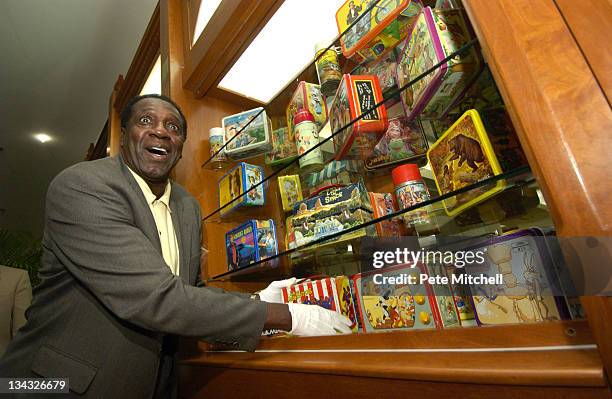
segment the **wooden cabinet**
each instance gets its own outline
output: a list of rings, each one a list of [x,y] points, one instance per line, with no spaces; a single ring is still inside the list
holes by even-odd
[[[301,397],[333,394],[340,397],[372,397],[412,395],[423,397],[609,397],[612,365],[612,302],[610,297],[582,297],[588,319],[537,324],[312,338],[265,339],[255,353],[209,352],[205,343],[186,339],[182,344],[180,367],[180,397],[250,396]],[[609,46],[600,33],[610,26],[612,13],[592,13],[565,0],[463,0],[485,56],[511,116],[535,178],[544,195],[559,236],[611,236],[612,207],[608,198],[612,184],[606,173],[609,161],[608,148],[612,147],[612,115],[607,74],[610,51],[596,52],[596,43]],[[220,118],[261,104],[215,88],[222,76],[282,2],[261,0],[250,3],[249,13],[231,7],[213,17],[213,23],[224,24],[239,15],[241,26],[208,32],[208,44],[186,49],[185,28],[188,18],[179,0],[161,0],[159,11],[163,90],[182,106],[190,127],[181,162],[174,171],[174,178],[198,199],[204,216],[216,210],[218,173],[201,167],[208,157],[207,130],[220,124]],[[203,223],[203,243],[210,249],[208,266],[203,270],[205,279],[222,273],[225,262],[223,232],[234,226],[226,221]],[[251,291],[266,286],[265,276],[260,279],[216,281],[210,283],[228,289]],[[279,210],[278,198],[273,196],[260,215]],[[599,10],[610,10],[605,0],[590,0]],[[224,49],[224,54],[213,58],[207,49]],[[225,35],[239,41],[232,44]],[[390,188],[388,181],[380,188]]]

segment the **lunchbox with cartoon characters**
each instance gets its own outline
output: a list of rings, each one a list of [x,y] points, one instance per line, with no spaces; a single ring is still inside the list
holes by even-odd
[[[328,115],[327,107],[320,90],[320,85],[302,81],[300,81],[290,100],[285,112],[286,116],[289,140],[295,141],[295,134],[294,117],[300,109],[307,109],[313,115],[315,124],[317,125],[318,130],[321,130],[327,121]]]
[[[266,153],[271,150],[272,146],[270,135],[270,122],[265,110],[261,107],[260,107],[222,118],[222,128],[224,132],[226,145],[225,152],[230,159],[236,160],[240,160],[249,158]]]
[[[501,174],[502,170],[478,112],[474,110],[468,110],[433,144],[427,153],[427,157],[440,195],[443,195],[497,175]],[[506,184],[502,179],[491,185],[477,188],[442,201],[448,215],[453,216],[474,205],[479,203],[503,190]]]
[[[336,155],[336,160],[349,159],[363,159],[370,155],[374,147],[385,130],[387,123],[387,114],[385,104],[373,108],[382,101],[382,95],[377,76],[371,75],[353,75],[345,74],[342,79],[330,108],[330,122],[332,134],[337,134],[334,138],[334,143]],[[364,117],[351,124],[350,122],[365,113]]]
[[[428,282],[420,283],[420,274],[427,272],[422,264],[406,265],[392,266],[357,274],[352,277],[353,291],[361,327],[364,332],[376,332],[398,330],[433,329],[441,326],[439,316],[436,312],[435,297]],[[413,276],[411,281],[409,276]]]
[[[441,10],[425,7],[417,20],[410,36],[398,60],[397,73],[397,83],[400,88],[412,81],[473,39],[461,10]],[[482,68],[482,63],[476,49],[473,45],[467,52],[457,55],[426,76],[412,84],[401,92],[401,99],[407,116],[411,120],[418,116],[425,118],[439,118],[445,116],[457,99],[465,92],[478,76]]]
[[[232,211],[244,206],[260,206],[265,204],[265,191],[262,184],[251,190],[252,187],[262,182],[264,176],[264,172],[262,167],[241,162],[233,168],[220,179],[219,184],[219,198],[220,216],[223,217],[227,215]]]
[[[447,270],[442,264],[434,262],[427,262],[426,267],[428,276],[436,278],[438,277],[445,278],[448,283],[441,282],[441,281],[431,285],[432,290],[435,298],[435,304],[440,320],[441,326],[444,328],[461,327],[462,323],[457,305],[456,306],[455,296],[451,286],[451,277],[447,274]]]
[[[232,271],[247,266],[251,264],[275,255],[278,253],[277,240],[274,221],[271,219],[267,220],[250,220],[242,225],[226,233],[226,246],[228,265],[228,270]]]
[[[374,147],[372,155],[364,161],[366,171],[374,171],[378,169],[385,169],[403,163],[410,162],[415,163],[419,160],[424,160],[428,148],[428,144],[422,127],[419,121],[415,121],[409,122],[405,117],[389,119],[388,127],[385,133]]]
[[[289,249],[297,248],[308,244],[312,242],[344,231],[367,222],[372,219],[372,209],[364,183],[360,182],[343,187],[335,187],[319,195],[309,198],[297,203],[294,207],[293,214],[286,221],[287,236],[287,244]],[[362,229],[358,229],[339,238],[341,240],[356,238],[372,234],[376,231],[372,225]]]
[[[272,145],[272,149],[265,156],[265,163],[273,167],[280,166],[291,162],[298,156],[297,147],[293,138],[289,135],[289,131],[287,127],[283,127],[278,129],[273,130],[271,135]]]
[[[336,21],[339,33],[345,33],[340,38],[341,48],[345,57],[352,58],[357,62],[361,62],[365,60],[375,60],[385,55],[407,37],[422,8],[421,2],[417,0],[348,0],[336,11]]]
[[[527,229],[501,236],[491,238],[467,249],[472,252],[484,251],[484,262],[465,265],[467,275],[496,277],[500,284],[470,284],[476,318],[480,325],[491,325],[538,322],[565,319],[569,318],[567,304],[561,290],[558,276],[550,254],[545,244],[540,231],[533,229]]]

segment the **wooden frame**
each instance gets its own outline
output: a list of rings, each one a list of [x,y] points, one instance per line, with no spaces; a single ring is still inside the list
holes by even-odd
[[[600,150],[612,147],[612,113],[609,103],[584,54],[554,1],[503,0],[492,2],[485,0],[465,0],[465,4],[477,32],[486,57],[517,128],[517,133],[550,208],[560,237],[612,236],[612,208],[609,201],[612,183],[605,175],[609,162],[607,151]],[[610,379],[612,367],[612,317],[603,317],[612,313],[612,299],[608,297],[583,297],[582,301]]]
[[[183,77],[183,84],[185,88],[195,93],[196,97],[202,97],[209,94],[210,90],[215,88],[225,74],[229,70],[271,17],[282,4],[284,0],[223,0],[196,42],[191,46],[195,21],[193,4],[186,1],[181,2],[183,21],[190,21],[183,25],[184,72]]]

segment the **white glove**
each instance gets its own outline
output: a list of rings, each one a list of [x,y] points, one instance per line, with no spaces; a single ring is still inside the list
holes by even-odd
[[[266,288],[258,293],[260,300],[271,303],[284,303],[282,297],[282,293],[281,289],[293,285],[298,280],[294,277],[284,280],[274,281]]]
[[[298,304],[294,303],[287,303],[292,317],[292,329],[290,333],[295,335],[308,336],[333,335],[338,333],[348,334],[352,332],[350,327],[352,324],[351,320],[341,314],[321,307],[317,305]]]

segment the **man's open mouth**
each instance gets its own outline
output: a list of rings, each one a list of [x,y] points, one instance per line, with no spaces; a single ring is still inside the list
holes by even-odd
[[[147,148],[147,151],[157,157],[167,157],[169,151],[161,147],[155,146],[153,147],[151,147]]]

